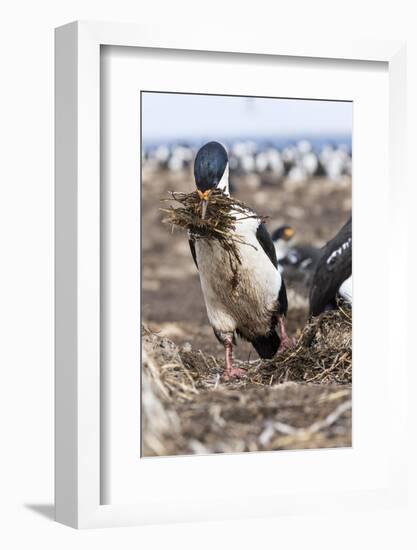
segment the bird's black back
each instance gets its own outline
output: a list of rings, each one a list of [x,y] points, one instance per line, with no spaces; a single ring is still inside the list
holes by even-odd
[[[310,315],[318,315],[324,311],[327,306],[336,304],[336,299],[337,293],[341,285],[352,273],[352,219],[350,218],[333,239],[328,242],[324,247],[313,276],[310,291]]]

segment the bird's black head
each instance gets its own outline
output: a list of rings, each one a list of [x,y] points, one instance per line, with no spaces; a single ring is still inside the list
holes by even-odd
[[[212,141],[201,147],[196,156],[194,166],[194,175],[197,188],[199,191],[204,192],[215,189],[219,184],[225,174],[228,163],[228,156],[224,147],[220,143]],[[223,187],[222,185],[222,190],[227,191],[227,181]]]
[[[271,237],[274,242],[281,240],[288,241],[294,236],[295,232],[293,228],[291,226],[287,225],[283,225],[279,227],[272,233]]]

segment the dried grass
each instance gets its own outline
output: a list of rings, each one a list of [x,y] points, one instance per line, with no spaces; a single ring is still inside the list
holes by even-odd
[[[220,378],[225,363],[200,351],[182,351],[172,342],[155,334],[144,328],[142,333],[143,353],[143,378],[148,396],[143,399],[143,451],[145,455],[185,454],[347,446],[351,445],[351,388],[352,374],[351,351],[351,311],[340,309],[310,320],[302,331],[294,349],[280,354],[270,361],[236,361],[236,365],[247,370],[246,378],[225,382]]]
[[[178,227],[188,230],[192,239],[204,239],[209,242],[218,241],[228,254],[233,272],[237,273],[237,267],[241,262],[238,245],[243,244],[252,247],[240,236],[235,231],[237,221],[249,218],[259,218],[254,212],[243,203],[224,194],[219,190],[213,190],[209,195],[208,204],[205,219],[201,218],[201,201],[197,191],[189,193],[170,192],[171,197],[161,202],[174,201],[182,205],[176,208],[172,207],[159,209],[167,215],[162,221],[173,228]]]

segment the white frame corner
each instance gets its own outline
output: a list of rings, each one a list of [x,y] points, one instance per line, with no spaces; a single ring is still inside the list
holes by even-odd
[[[234,33],[216,34],[201,28],[185,36],[168,27],[144,27],[126,24],[75,22],[56,29],[55,41],[56,147],[55,198],[55,232],[56,276],[55,313],[56,317],[55,400],[56,468],[55,501],[57,521],[76,528],[136,524],[139,517],[133,506],[100,505],[100,45],[111,45],[293,56],[297,57],[342,59],[388,62],[390,89],[390,178],[391,182],[394,224],[404,235],[405,182],[406,64],[405,43],[382,41],[341,42],[329,44],[323,41],[299,40],[291,42],[259,35],[251,38],[242,30]],[[391,485],[393,495],[404,496],[405,480],[401,472],[402,451],[399,447]],[[404,368],[400,371],[401,381],[405,385],[405,355],[400,355]],[[397,263],[406,262],[406,257],[399,257]]]

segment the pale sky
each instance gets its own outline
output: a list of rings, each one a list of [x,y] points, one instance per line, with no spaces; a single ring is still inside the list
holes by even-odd
[[[213,139],[254,137],[252,138],[320,136],[324,137],[341,136],[351,137],[352,129],[352,102],[346,102],[269,98],[249,98],[239,97],[143,92],[142,97],[142,134],[145,143],[149,141],[208,138]]]

